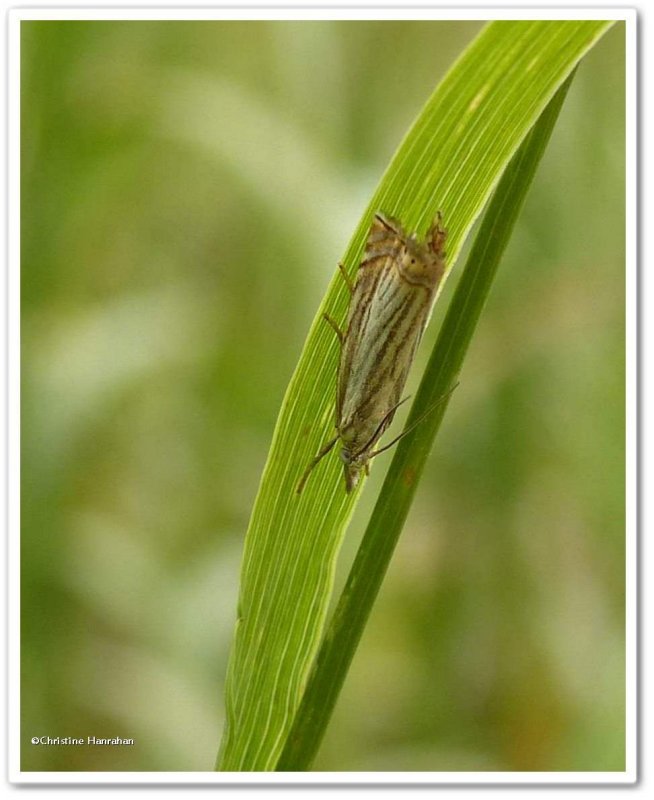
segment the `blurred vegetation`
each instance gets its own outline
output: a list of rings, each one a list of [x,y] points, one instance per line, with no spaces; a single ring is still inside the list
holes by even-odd
[[[22,27],[22,551],[23,768],[38,770],[210,770],[223,724],[221,688],[233,626],[242,539],[282,397],[316,307],[366,201],[404,132],[439,78],[480,28],[479,22],[23,22]],[[619,770],[624,768],[624,27],[618,24],[582,62],[487,307],[409,521],[314,768],[328,770]],[[34,747],[28,741],[33,735],[134,737],[132,748]],[[378,467],[363,495],[341,558],[344,573],[385,471]],[[427,335],[431,341],[457,276],[452,276]]]

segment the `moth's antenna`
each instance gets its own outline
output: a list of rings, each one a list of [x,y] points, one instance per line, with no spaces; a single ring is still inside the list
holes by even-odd
[[[411,396],[408,395],[393,406],[384,416],[380,422],[372,436],[370,437],[369,441],[365,446],[361,448],[360,452],[364,452],[367,448],[370,442],[373,442],[381,436],[380,431],[382,431],[386,422],[390,425],[393,416],[398,408],[404,403],[409,400]],[[365,406],[367,401],[365,401],[360,408]]]
[[[452,394],[459,384],[457,382],[454,386],[428,409],[414,422],[406,429],[388,444],[370,454],[369,458],[372,458],[386,451],[400,441],[401,439],[412,431],[430,414],[443,402]]]

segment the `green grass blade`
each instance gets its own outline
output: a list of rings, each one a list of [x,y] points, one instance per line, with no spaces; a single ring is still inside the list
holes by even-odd
[[[399,443],[351,571],[319,652],[277,769],[287,771],[307,769],[316,753],[399,537],[429,452],[451,396],[447,393],[454,385],[501,259],[572,80],[571,75],[556,94],[508,166],[491,201],[449,308],[407,421],[407,425],[427,414],[420,426]],[[437,403],[434,413],[426,413]]]
[[[338,458],[334,453],[318,466],[299,499],[294,490],[305,466],[333,431],[333,406],[338,348],[333,332],[320,319],[325,310],[340,322],[346,314],[348,295],[341,278],[336,274],[316,317],[282,406],[246,537],[235,640],[231,652],[226,689],[226,725],[217,766],[222,770],[274,770],[298,706],[305,682],[321,638],[339,545],[357,495],[345,495]],[[575,65],[612,24],[606,21],[519,21],[491,23],[483,30],[436,89],[395,154],[353,236],[343,261],[348,272],[355,274],[372,214],[379,209],[400,218],[407,228],[423,234],[437,210],[442,209],[447,230],[450,270],[466,235],[523,139]]]

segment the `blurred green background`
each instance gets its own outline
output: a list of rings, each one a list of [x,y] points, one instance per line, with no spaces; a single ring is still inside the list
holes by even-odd
[[[323,292],[373,189],[405,131],[445,71],[482,25],[476,22],[22,22],[22,721],[24,770],[211,770],[223,721],[222,688],[235,615],[238,575],[244,533],[282,397]],[[396,555],[314,768],[325,770],[624,770],[624,27],[614,27],[582,63],[491,296]],[[388,461],[374,469],[344,546],[337,584],[341,584]],[[43,735],[135,738],[134,747],[32,747],[30,738]],[[455,268],[427,334],[411,379],[417,380],[458,274]]]

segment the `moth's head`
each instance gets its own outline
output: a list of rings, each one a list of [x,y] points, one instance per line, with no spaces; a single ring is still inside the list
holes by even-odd
[[[346,491],[348,494],[358,485],[363,467],[365,462],[360,458],[351,454],[345,447],[341,452],[341,459],[343,463]]]

